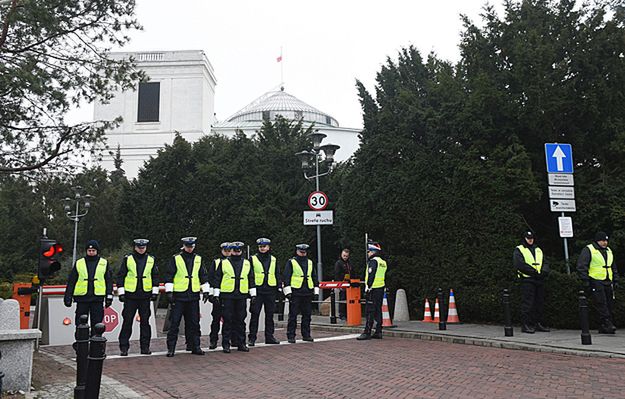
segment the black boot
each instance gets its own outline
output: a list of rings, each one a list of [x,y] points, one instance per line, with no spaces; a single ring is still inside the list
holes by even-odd
[[[534,334],[535,332],[535,328],[528,324],[523,324],[522,327],[522,332],[525,333]]]
[[[128,356],[128,348],[120,348],[120,356]]]
[[[217,347],[217,341],[210,341],[209,348],[210,349],[216,349]]]
[[[265,339],[265,343],[268,344],[280,344],[280,340],[279,342],[275,337],[269,337]]]
[[[604,319],[601,324],[598,330],[598,333],[603,334],[614,334],[616,330],[616,328],[613,324],[610,319]]]
[[[296,341],[295,337],[289,337],[288,339],[288,343],[295,344],[296,342]]]
[[[205,353],[201,348],[197,347],[198,348],[194,348],[191,353],[195,355],[204,355]]]
[[[380,331],[381,332],[376,332],[372,335],[371,336],[372,339],[382,339],[382,332]]]
[[[540,332],[550,332],[550,329],[546,327],[539,322],[536,324],[535,331]]]
[[[152,353],[149,348],[143,348],[140,353],[143,355],[151,355]]]
[[[255,346],[255,344],[256,338],[249,338],[248,345],[251,347]]]
[[[371,334],[369,333],[363,333],[355,339],[360,340],[370,340],[371,338]]]
[[[247,345],[243,344],[241,345],[239,345],[237,350],[240,351],[245,352],[249,352],[249,349]]]
[[[305,337],[301,338],[304,340],[302,341],[310,342],[314,342],[314,339],[310,336]]]
[[[224,353],[231,353],[230,345],[228,344],[223,344],[222,342],[222,349]]]
[[[168,348],[167,355],[165,356],[169,357],[173,357],[175,353],[175,348]]]

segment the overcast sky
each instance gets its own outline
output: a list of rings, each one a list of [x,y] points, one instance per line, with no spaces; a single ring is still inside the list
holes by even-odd
[[[459,55],[458,45],[462,28],[460,14],[465,14],[476,21],[486,0],[391,0],[381,1],[333,0],[302,1],[272,0],[230,0],[226,1],[198,0],[137,0],[137,17],[145,30],[131,34],[132,40],[123,50],[134,51],[203,49],[215,70],[217,80],[215,110],[218,120],[223,120],[262,94],[280,86],[280,64],[276,61],[282,46],[285,90],[307,103],[333,116],[345,127],[362,127],[362,116],[355,86],[355,79],[362,80],[368,89],[373,89],[376,74],[388,56],[394,58],[401,48],[414,44],[424,55],[433,51],[441,58],[457,62]],[[501,2],[494,1],[499,8]]]

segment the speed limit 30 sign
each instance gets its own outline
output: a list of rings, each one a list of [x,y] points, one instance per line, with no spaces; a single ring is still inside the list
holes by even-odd
[[[323,192],[319,191],[314,191],[309,195],[308,200],[308,205],[310,209],[315,210],[322,210],[326,208],[328,204],[328,199],[327,195]]]

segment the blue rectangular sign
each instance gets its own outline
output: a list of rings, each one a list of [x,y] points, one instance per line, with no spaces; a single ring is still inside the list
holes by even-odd
[[[545,143],[545,151],[547,170],[548,173],[573,173],[573,168],[572,147],[570,144],[554,143]]]

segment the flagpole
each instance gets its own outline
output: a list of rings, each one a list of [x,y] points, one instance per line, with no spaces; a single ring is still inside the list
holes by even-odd
[[[284,86],[283,69],[284,62],[283,61],[283,48],[281,45],[280,57],[281,75],[281,86]]]

